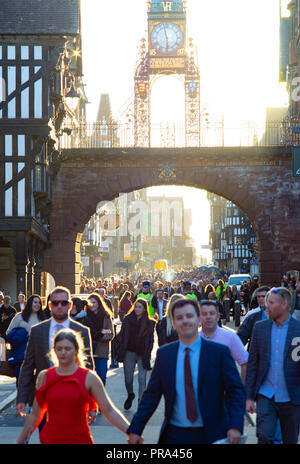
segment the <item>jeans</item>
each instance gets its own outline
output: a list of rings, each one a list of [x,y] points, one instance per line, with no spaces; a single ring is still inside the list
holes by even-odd
[[[138,399],[140,400],[142,395],[146,388],[146,378],[147,372],[144,368],[142,362],[142,357],[137,354],[133,352],[128,351],[125,353],[124,364],[124,368],[125,384],[128,395],[133,393],[133,387],[134,371],[137,362],[138,368],[138,382],[139,388]]]
[[[107,358],[102,358],[94,357],[95,369],[98,375],[101,379],[104,385],[106,384],[107,366]]]
[[[289,402],[279,403],[262,395],[258,395],[257,400],[257,405],[256,409],[257,413],[257,435],[259,444],[273,444],[275,439],[278,420],[279,418],[282,437],[283,444],[297,444],[299,431],[300,410],[300,406]]]

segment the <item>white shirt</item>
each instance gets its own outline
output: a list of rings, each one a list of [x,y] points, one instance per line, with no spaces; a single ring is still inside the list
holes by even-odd
[[[236,332],[229,328],[225,327],[221,327],[217,326],[215,332],[209,337],[205,335],[201,327],[200,332],[200,336],[208,340],[225,345],[229,348],[232,356],[235,361],[240,365],[244,364],[248,362],[249,353],[248,353]]]
[[[163,308],[164,302],[159,300],[158,301],[158,307],[159,315],[159,319],[160,321],[163,317]]]
[[[249,315],[259,312],[262,308],[259,306],[255,308],[248,311],[245,315],[243,319],[243,322]]]
[[[196,401],[198,416],[197,420],[193,423],[186,417],[186,399],[184,385],[184,362],[186,345],[179,341],[179,345],[176,366],[176,382],[175,386],[176,390],[176,397],[174,405],[173,414],[170,423],[178,427],[203,427],[203,421],[199,407],[198,398],[198,376],[201,345],[201,336],[195,343],[189,346],[190,350],[190,359],[192,378]]]
[[[52,345],[53,339],[57,331],[56,328],[57,324],[64,326],[61,328],[69,328],[70,326],[70,320],[68,317],[65,321],[61,322],[56,321],[52,316],[50,324],[49,337],[49,349],[53,348],[52,347]]]

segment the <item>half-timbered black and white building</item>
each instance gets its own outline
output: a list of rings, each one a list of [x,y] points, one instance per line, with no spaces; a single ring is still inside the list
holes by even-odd
[[[15,299],[20,290],[28,295],[41,292],[41,275],[44,249],[49,245],[49,217],[51,209],[52,182],[59,167],[60,150],[67,134],[63,132],[64,122],[74,121],[85,116],[84,109],[85,98],[81,98],[76,110],[67,103],[70,92],[78,93],[82,84],[80,17],[80,0],[1,0],[0,19],[0,288]]]

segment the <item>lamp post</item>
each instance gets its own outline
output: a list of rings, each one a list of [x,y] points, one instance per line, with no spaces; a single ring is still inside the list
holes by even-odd
[[[76,90],[74,87],[74,82],[72,81],[71,87],[69,91],[66,93],[65,97],[68,107],[74,112],[78,103],[79,99],[81,98],[81,96]]]

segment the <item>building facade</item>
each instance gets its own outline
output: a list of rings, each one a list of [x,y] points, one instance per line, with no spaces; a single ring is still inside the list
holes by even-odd
[[[85,101],[77,90],[82,84],[80,15],[80,0],[49,0],[42,5],[39,0],[30,0],[23,2],[16,0],[2,0],[0,15],[0,93],[0,190],[0,288],[15,298],[20,291],[28,295],[41,292],[43,257],[45,248],[49,246],[49,218],[51,209],[52,183],[58,171],[60,162],[60,150],[63,146],[63,138],[71,134],[63,132],[64,122],[69,121],[76,125],[76,121],[85,117]]]
[[[214,263],[221,270],[226,270],[232,273],[249,273],[254,274],[258,272],[258,256],[256,244],[256,235],[252,225],[249,220],[237,206],[230,201],[211,193],[208,193],[208,199],[210,203],[211,211],[210,243],[212,251],[212,259]]]
[[[182,197],[171,197],[165,196],[147,196],[147,209],[148,219],[144,225],[144,231],[142,241],[142,262],[146,268],[153,269],[155,260],[166,259],[169,265],[193,265],[196,252],[190,235],[190,231],[192,220],[192,211],[184,206],[184,202]]]
[[[299,95],[300,73],[300,1],[298,0],[291,0],[287,6],[287,11],[281,8],[280,29],[280,59],[279,82],[287,82],[287,88],[289,96],[289,101],[288,116],[290,120],[299,123],[300,101]]]

